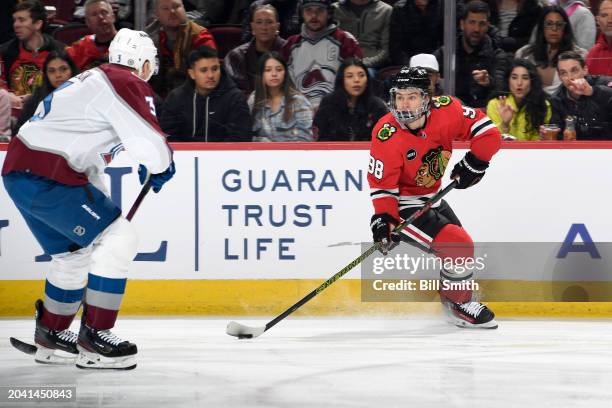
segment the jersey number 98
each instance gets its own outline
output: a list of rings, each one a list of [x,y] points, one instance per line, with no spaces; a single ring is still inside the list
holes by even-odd
[[[369,160],[368,173],[373,174],[374,177],[380,180],[383,176],[384,170],[384,164],[382,161],[378,160],[371,156],[370,156]]]

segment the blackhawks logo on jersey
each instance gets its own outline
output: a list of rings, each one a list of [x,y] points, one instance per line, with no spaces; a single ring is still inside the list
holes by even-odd
[[[385,141],[391,138],[391,137],[397,130],[396,128],[388,123],[386,123],[378,130],[376,138],[383,142]]]
[[[451,155],[451,151],[442,150],[442,146],[429,150],[423,157],[423,163],[417,171],[414,180],[417,186],[427,187],[428,188],[434,186],[437,181],[442,177],[450,159]]]
[[[439,108],[443,106],[446,106],[451,104],[452,100],[449,96],[436,96],[432,97],[432,103],[435,108]]]

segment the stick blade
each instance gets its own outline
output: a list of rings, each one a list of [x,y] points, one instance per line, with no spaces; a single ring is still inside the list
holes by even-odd
[[[32,355],[36,354],[38,348],[34,345],[27,343],[24,342],[12,337],[10,337],[10,341],[11,345],[20,351],[27,354]]]
[[[246,326],[234,321],[228,323],[226,330],[226,333],[231,336],[237,337],[240,339],[251,338],[255,338],[259,336],[265,332],[265,327],[252,327]]]

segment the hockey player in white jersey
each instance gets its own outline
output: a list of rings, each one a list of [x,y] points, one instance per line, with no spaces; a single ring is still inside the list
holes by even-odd
[[[46,280],[44,301],[36,301],[35,360],[42,363],[75,363],[80,368],[132,369],[136,366],[137,345],[122,340],[110,331],[114,326],[125,289],[128,265],[137,252],[137,237],[134,228],[121,214],[121,210],[110,200],[101,179],[103,171],[117,153],[124,150],[140,165],[141,182],[149,171],[152,188],[156,193],[175,173],[171,150],[156,118],[152,90],[147,82],[157,70],[157,52],[152,40],[143,32],[121,29],[109,46],[109,63],[82,73],[66,82],[42,101],[33,117],[19,129],[18,134],[10,143],[2,171],[5,188],[43,249],[53,258]],[[67,330],[82,303],[83,316],[79,335]]]

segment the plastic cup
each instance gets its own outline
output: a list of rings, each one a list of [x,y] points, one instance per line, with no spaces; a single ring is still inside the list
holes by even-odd
[[[542,124],[544,131],[544,140],[558,140],[557,138],[560,131],[560,127],[556,124],[544,124],[543,126]]]

